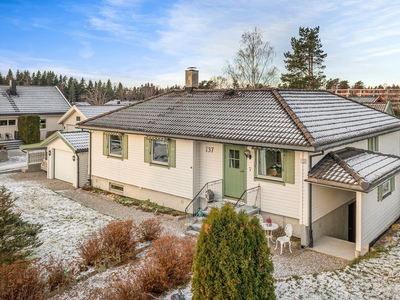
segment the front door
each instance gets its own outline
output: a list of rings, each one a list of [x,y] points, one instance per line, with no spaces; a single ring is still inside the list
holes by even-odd
[[[224,145],[224,197],[238,199],[246,189],[246,157],[244,154],[245,149],[246,151],[246,146],[228,145]]]

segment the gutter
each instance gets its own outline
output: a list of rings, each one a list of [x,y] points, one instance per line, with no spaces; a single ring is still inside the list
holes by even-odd
[[[177,135],[163,134],[147,132],[139,131],[135,131],[123,129],[107,128],[103,128],[93,127],[82,125],[80,125],[76,128],[97,131],[123,133],[140,135],[145,136],[150,136],[165,137],[177,139],[189,140],[209,142],[228,144],[243,145],[247,146],[275,148],[283,149],[288,150],[294,150],[308,152],[316,152],[315,148],[310,146],[298,146],[278,144],[274,144],[262,143],[243,141],[233,140],[229,140],[213,138],[200,137],[196,137]]]

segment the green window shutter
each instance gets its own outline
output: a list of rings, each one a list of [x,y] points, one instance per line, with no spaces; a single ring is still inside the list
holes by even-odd
[[[128,159],[128,136],[129,135],[126,134],[122,135],[122,159]]]
[[[374,151],[379,151],[379,137],[375,137],[374,140]]]
[[[390,181],[390,192],[393,192],[395,189],[395,177],[393,177]]]
[[[378,201],[382,201],[383,200],[382,187],[383,186],[379,186],[378,189]]]
[[[144,162],[146,163],[150,163],[151,161],[151,140],[149,138],[145,137],[144,140]]]
[[[106,157],[109,153],[108,146],[109,148],[109,134],[105,132],[103,132],[103,155],[106,155]]]
[[[369,138],[368,141],[368,149],[369,151],[373,151],[373,138]]]
[[[168,142],[168,163],[169,167],[176,167],[176,140],[173,140],[169,139]]]
[[[284,178],[283,178],[285,183],[289,183],[294,184],[295,182],[295,151],[289,150],[284,150],[283,153],[283,166]]]

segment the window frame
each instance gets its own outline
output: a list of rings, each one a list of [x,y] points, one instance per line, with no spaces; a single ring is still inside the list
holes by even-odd
[[[120,184],[112,183],[114,182],[109,182],[109,190],[111,191],[115,191],[121,193],[125,192],[124,191],[124,186]],[[116,187],[117,188],[113,188],[112,186]]]
[[[17,120],[13,119],[12,120],[8,120],[8,126],[17,126]],[[15,124],[10,124],[11,121],[15,122],[13,123]]]
[[[150,145],[150,163],[156,165],[169,166],[169,141],[168,139],[164,140],[152,139]],[[166,142],[167,154],[167,162],[164,162],[153,160],[154,148],[154,141],[161,141]]]
[[[46,130],[47,128],[47,120],[45,119],[40,119],[40,130]],[[44,124],[44,128],[43,126]],[[45,122],[42,122],[43,121]]]
[[[108,154],[109,156],[120,157],[118,158],[122,157],[123,149],[123,147],[122,134],[110,134],[108,140]],[[112,137],[115,137],[116,135],[119,139],[120,143],[120,148],[121,152],[120,154],[116,153],[112,153],[111,150],[112,149],[111,145],[112,141]]]
[[[280,177],[269,175],[263,175],[259,174],[259,164],[260,154],[260,150],[273,151],[266,148],[259,148],[254,150],[257,152],[255,163],[256,165],[255,169],[256,178],[260,179],[269,180],[275,181],[284,182],[284,171],[283,154],[283,150],[279,149],[278,149],[274,152],[280,152],[281,160],[281,175]]]
[[[378,202],[379,202],[383,201],[386,197],[390,196],[395,189],[395,177],[394,177],[389,180],[385,182],[378,187]],[[385,193],[383,189],[386,184],[387,186],[387,190]]]
[[[81,121],[81,117],[80,116],[76,116],[76,122],[80,122]]]
[[[4,127],[8,126],[8,120],[0,120],[0,125],[0,127]],[[1,123],[4,122],[5,122],[5,125],[2,125]]]

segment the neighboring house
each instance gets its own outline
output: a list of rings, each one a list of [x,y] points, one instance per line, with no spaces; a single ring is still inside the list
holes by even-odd
[[[6,86],[0,86],[0,140],[9,140],[18,139],[18,117],[22,115],[34,114],[40,116],[40,140],[45,139],[47,132],[62,129],[62,127],[56,123],[62,115],[71,107],[67,100],[56,86],[16,86],[14,80],[14,85]]]
[[[56,132],[40,143],[23,146],[20,147],[21,150],[27,151],[28,171],[30,167],[29,162],[30,152],[32,152],[32,156],[37,156],[40,152],[37,151],[43,148],[47,174],[47,178],[52,179],[58,179],[70,183],[75,187],[80,187],[87,183],[88,161],[89,133],[84,131],[74,131],[72,132]],[[34,161],[37,167],[36,170],[40,169],[41,161]]]
[[[115,100],[111,100],[104,104],[107,105],[128,105],[136,102],[139,100],[123,100],[113,99]]]
[[[295,235],[301,237],[302,245],[313,247],[328,237],[349,246],[352,258],[367,250],[369,244],[394,222],[400,215],[400,148],[400,119],[325,91],[305,90],[198,90],[198,71],[187,70],[185,90],[176,90],[146,99],[80,123],[77,127],[90,131],[89,158],[89,179],[94,187],[139,199],[149,199],[163,205],[183,211],[195,199],[200,191],[216,182],[222,182],[222,198],[236,200],[243,198],[249,206],[258,206],[263,216],[270,216],[273,222],[283,226],[290,222],[293,226]],[[258,191],[253,199],[249,195],[253,190]]]
[[[382,98],[383,97],[377,96],[379,97],[347,97],[348,99],[353,100],[368,106],[370,107],[392,115],[396,115],[390,101],[385,102]]]
[[[119,106],[80,106],[74,105],[58,120],[58,124],[62,125],[61,129],[63,129],[66,131],[70,131],[81,130],[76,128],[76,124],[89,118],[91,118],[111,111],[121,107],[121,105]]]

